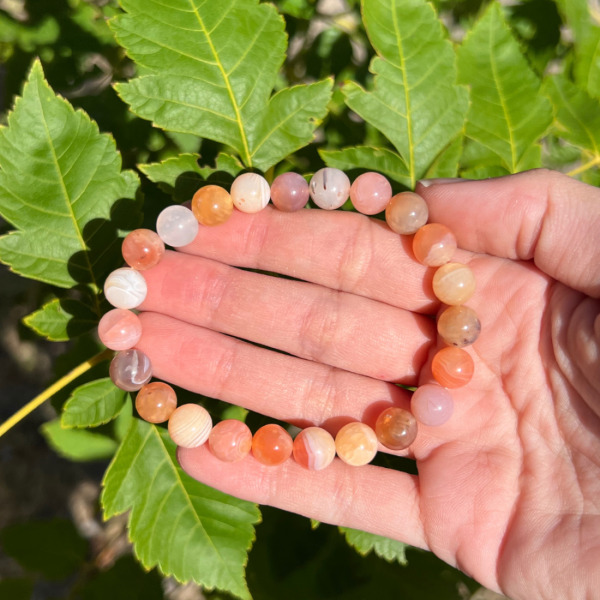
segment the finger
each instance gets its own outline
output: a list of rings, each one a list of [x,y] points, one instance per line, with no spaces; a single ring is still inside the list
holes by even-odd
[[[418,374],[427,357],[428,349],[435,337],[435,324],[432,319],[359,296],[333,290],[309,283],[293,281],[240,270],[211,260],[168,251],[158,266],[143,273],[148,285],[148,293],[140,310],[163,313],[184,321],[284,351],[294,355],[376,378],[408,384],[416,383]]]
[[[482,252],[501,257],[524,260],[533,259],[538,267],[547,274],[576,289],[595,297],[600,297],[600,245],[597,240],[600,227],[600,190],[556,172],[541,169],[500,178],[478,181],[459,181],[452,183],[438,183],[434,180],[418,184],[417,191],[428,203],[431,221],[443,223],[453,230],[461,247],[474,252]]]

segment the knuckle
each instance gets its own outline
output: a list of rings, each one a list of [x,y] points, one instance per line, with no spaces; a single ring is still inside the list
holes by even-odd
[[[329,354],[335,342],[340,312],[340,293],[332,291],[326,298],[320,297],[308,307],[305,313],[299,328],[299,345],[302,356],[311,360],[322,362]]]
[[[332,367],[327,367],[326,374],[322,377],[316,377],[311,379],[306,391],[304,399],[305,409],[303,414],[310,414],[313,421],[319,425],[327,421],[328,419],[337,414],[337,407],[339,404],[339,392],[340,388],[337,381],[337,375],[339,371]]]
[[[261,213],[256,214],[258,215],[253,215],[251,225],[247,228],[242,245],[243,247],[244,256],[248,257],[253,264],[260,268],[261,257],[268,238],[269,230],[269,219]]]
[[[214,387],[217,391],[217,395],[221,400],[227,397],[230,384],[234,371],[234,367],[238,351],[239,342],[234,341],[223,350],[218,358],[214,363],[210,376],[214,384]],[[200,366],[201,361],[197,361]]]
[[[353,469],[339,469],[331,494],[330,512],[328,520],[330,523],[342,526],[350,522],[350,518],[354,501],[354,496],[357,490],[355,474]]]
[[[338,287],[349,292],[353,292],[360,286],[369,270],[373,259],[373,232],[372,225],[367,218],[358,220],[354,229],[347,239],[341,255],[338,268]]]

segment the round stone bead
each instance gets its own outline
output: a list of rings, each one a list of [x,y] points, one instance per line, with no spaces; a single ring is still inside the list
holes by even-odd
[[[231,187],[231,195],[234,205],[241,211],[247,213],[256,213],[264,209],[269,202],[270,196],[270,188],[268,183],[264,177],[254,173],[244,173],[236,178]]]
[[[136,270],[141,271],[152,268],[158,264],[163,256],[165,251],[164,243],[156,233],[147,229],[137,229],[128,234],[123,241],[122,250],[122,254],[125,261],[129,266]]]
[[[386,209],[386,220],[389,227],[396,233],[404,235],[409,235],[413,234],[426,224],[428,217],[428,207],[424,200],[418,195],[412,192],[403,192],[392,197]]]
[[[109,349],[119,351],[129,349],[136,345],[140,338],[142,333],[142,326],[138,316],[129,310],[121,309],[113,309],[104,315],[100,321],[98,327],[98,334],[102,343]]]
[[[135,400],[136,409],[141,418],[151,423],[163,423],[169,419],[177,407],[177,397],[173,388],[168,384],[161,382],[153,382],[142,387],[138,393]]]
[[[413,240],[413,251],[417,260],[424,265],[433,267],[443,265],[451,259],[457,247],[457,242],[455,237],[451,230],[442,224],[434,223],[430,223],[420,228],[416,233]]]
[[[344,204],[349,197],[350,189],[350,182],[347,176],[343,171],[333,168],[323,168],[315,173],[311,179],[309,186],[310,196],[316,205],[325,210],[333,210],[338,208]]]
[[[309,197],[309,186],[303,176],[293,172],[288,172],[280,175],[274,179],[270,192],[271,199],[276,208],[284,212],[295,212],[305,207]]]
[[[458,263],[448,263],[438,268],[434,275],[432,284],[434,293],[439,300],[444,303],[450,305],[461,305],[468,301],[474,294],[476,286],[475,277],[472,271],[468,266]]]
[[[143,276],[136,270],[129,268],[121,268],[112,272],[105,281],[104,290],[105,296],[109,303],[118,308],[129,309],[139,306],[144,300],[147,294],[147,285]]]
[[[238,420],[232,419],[227,420],[223,420],[213,427],[208,440],[210,449],[215,457],[224,462],[236,462],[242,459],[250,452],[252,445],[252,433],[246,424]]]
[[[333,461],[336,453],[336,448],[334,438],[325,430],[318,427],[310,427],[301,431],[296,437],[293,444],[293,452],[296,462],[305,469],[317,471],[324,469]]]
[[[454,407],[453,399],[449,392],[444,388],[435,384],[425,384],[417,389],[414,393],[411,400],[411,409],[418,422],[424,425],[433,427],[442,425],[448,421],[452,415]]]
[[[411,445],[417,436],[418,428],[417,422],[414,416],[406,410],[395,407],[390,407],[381,413],[376,422],[375,432],[380,443],[391,450],[399,451],[404,449]]]
[[[392,189],[390,183],[385,177],[378,173],[373,172],[369,172],[361,175],[353,182],[350,191],[350,197],[355,208],[360,212],[367,215],[372,215],[377,214],[385,210],[389,203],[392,196]]]
[[[291,437],[287,431],[280,426],[275,424],[270,424],[262,427],[255,433],[252,442],[252,452],[254,457],[261,463],[267,466],[277,466],[282,464],[290,457],[293,447],[293,442]]]
[[[432,363],[432,370],[433,376],[437,382],[445,388],[454,389],[462,387],[466,385],[471,381],[474,371],[474,363],[472,357],[465,351],[459,348],[453,347],[448,347],[439,351],[434,357]]]
[[[474,310],[466,306],[449,306],[440,316],[438,320],[437,327],[439,335],[450,345],[460,348],[474,343],[480,335],[481,329],[481,324]]]
[[[339,457],[348,464],[354,466],[362,466],[367,464],[372,461],[377,452],[378,446],[378,441],[375,432],[368,426],[359,422],[352,422],[341,428],[335,439],[336,450]]]
[[[176,445],[185,448],[192,448],[199,447],[207,441],[212,427],[212,420],[209,414],[204,407],[196,404],[184,404],[176,409],[169,418],[168,429],[171,438]]]
[[[164,243],[173,247],[181,247],[190,244],[195,238],[199,229],[198,221],[190,209],[181,205],[175,205],[165,208],[159,215],[157,221],[157,232]]]
[[[214,185],[208,185],[201,188],[194,194],[191,207],[194,215],[200,224],[207,226],[216,226],[225,223],[230,217],[233,212],[233,202],[230,194],[224,188]]]
[[[150,360],[144,353],[137,349],[129,349],[120,352],[115,356],[111,362],[109,370],[110,377],[114,384],[122,390],[130,392],[140,390],[151,379],[152,373],[152,369]]]

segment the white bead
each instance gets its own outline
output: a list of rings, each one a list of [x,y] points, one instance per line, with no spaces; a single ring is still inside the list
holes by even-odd
[[[140,305],[146,297],[147,293],[147,284],[142,274],[134,269],[128,268],[122,268],[114,271],[107,277],[104,287],[104,294],[109,303],[117,308],[126,309],[131,309]]]
[[[195,238],[199,229],[199,225],[192,211],[184,206],[180,205],[166,207],[159,215],[157,221],[157,233],[164,243],[173,247],[181,247],[190,244]]]
[[[350,194],[350,189],[351,185],[347,176],[343,171],[333,168],[325,168],[316,172],[311,179],[309,186],[310,195],[315,204],[321,208],[327,210],[333,210],[342,206],[347,200]]]
[[[264,209],[270,201],[270,186],[264,177],[254,173],[245,173],[236,178],[231,187],[231,195],[234,205],[241,211],[247,213],[255,213]]]

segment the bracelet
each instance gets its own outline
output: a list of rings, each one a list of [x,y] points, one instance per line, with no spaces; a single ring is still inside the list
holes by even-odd
[[[104,288],[105,297],[115,308],[103,316],[98,327],[99,338],[107,347],[118,352],[110,364],[110,377],[116,386],[128,392],[138,391],[135,403],[139,416],[152,424],[168,421],[168,431],[175,444],[187,448],[197,447],[208,441],[211,452],[223,462],[239,461],[251,451],[260,463],[270,466],[280,465],[292,455],[303,468],[320,470],[328,466],[337,454],[347,464],[360,467],[372,461],[380,443],[389,450],[399,451],[408,448],[417,437],[418,425],[441,426],[451,418],[454,404],[449,390],[469,384],[474,372],[473,359],[463,348],[475,342],[482,329],[475,311],[464,305],[475,293],[475,277],[469,266],[450,261],[457,247],[455,235],[443,224],[427,223],[429,214],[426,202],[415,192],[403,192],[393,196],[390,182],[380,174],[371,172],[360,175],[351,185],[347,175],[338,169],[324,168],[313,175],[309,185],[300,174],[289,172],[278,176],[271,186],[261,175],[246,172],[235,179],[230,192],[216,185],[205,185],[194,194],[190,209],[183,205],[170,206],[162,211],[157,220],[157,233],[142,228],[129,233],[123,241],[122,254],[129,268],[119,268],[108,276]],[[320,208],[330,211],[341,207],[350,197],[355,208],[364,214],[373,215],[385,211],[386,221],[391,230],[401,235],[414,235],[412,246],[415,259],[425,266],[437,268],[433,278],[433,292],[440,301],[448,306],[437,319],[437,331],[447,345],[433,357],[431,374],[437,383],[421,385],[411,396],[411,412],[395,407],[386,408],[377,418],[375,430],[362,422],[352,422],[341,428],[334,439],[325,429],[314,427],[303,429],[294,440],[284,428],[275,424],[264,425],[253,435],[245,423],[233,419],[221,421],[213,427],[211,417],[204,407],[196,404],[177,405],[177,398],[172,386],[162,382],[149,383],[153,370],[149,358],[135,346],[142,335],[141,321],[132,310],[144,301],[148,289],[142,272],[157,265],[165,253],[165,244],[177,248],[189,245],[195,238],[201,226],[216,226],[226,222],[236,208],[245,213],[257,213],[271,201],[280,211],[293,212],[305,207],[309,198]]]

